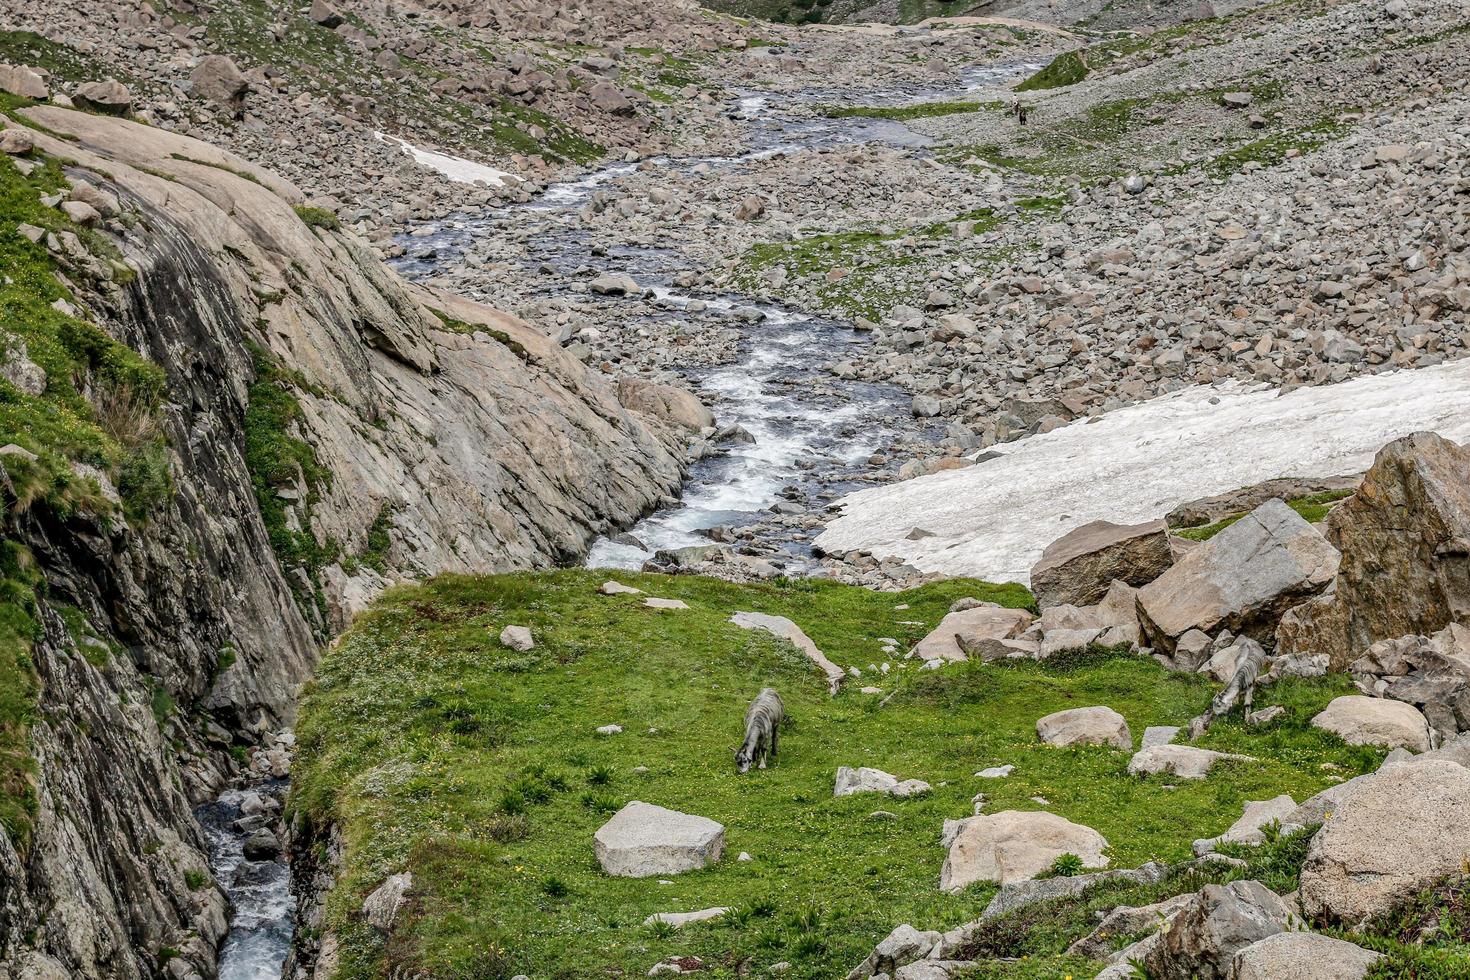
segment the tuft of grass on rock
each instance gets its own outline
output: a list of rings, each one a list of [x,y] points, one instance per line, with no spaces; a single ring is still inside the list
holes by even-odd
[[[295,205],[294,209],[297,214],[308,227],[338,232],[341,228],[340,220],[335,213],[324,208],[306,205]]]

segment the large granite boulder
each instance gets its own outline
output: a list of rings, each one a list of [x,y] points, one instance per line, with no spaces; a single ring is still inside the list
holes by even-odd
[[[1064,747],[1078,745],[1106,745],[1127,751],[1132,749],[1131,733],[1124,717],[1113,709],[1103,706],[1092,706],[1059,711],[1045,716],[1036,722],[1037,735],[1046,744]]]
[[[1370,968],[1383,955],[1342,940],[1310,932],[1281,932],[1258,941],[1237,952],[1231,963],[1229,980],[1362,980]]]
[[[1029,626],[1033,618],[1027,610],[1009,608],[991,603],[981,603],[948,613],[935,628],[914,647],[913,655],[923,660],[964,661],[971,656],[966,650],[979,650],[986,641],[1003,641],[1015,639]]]
[[[1378,697],[1386,697],[1417,706],[1443,740],[1463,731],[1470,731],[1470,629],[1458,623],[1452,623],[1431,636],[1415,635],[1380,641],[1372,645],[1366,654],[1352,663],[1351,670],[1360,690]]]
[[[223,105],[233,110],[239,110],[250,87],[249,83],[232,60],[222,55],[210,55],[203,58],[190,74],[191,92],[198,98]]]
[[[610,875],[639,878],[674,874],[702,868],[719,860],[724,848],[724,827],[715,821],[639,801],[632,801],[626,805],[594,834],[594,851],[603,870]]]
[[[43,101],[50,97],[50,89],[46,77],[36,70],[29,67],[20,65],[0,64],[0,91],[19,96],[28,99]]]
[[[77,87],[73,94],[73,101],[79,108],[110,115],[126,115],[132,111],[133,97],[129,89],[115,79],[87,82]]]
[[[1293,654],[1327,653],[1335,669],[1343,669],[1376,642],[1415,634],[1430,635],[1454,621],[1470,619],[1470,451],[1433,433],[1417,433],[1389,444],[1380,451],[1357,492],[1328,515],[1329,537],[1343,555],[1334,594],[1297,608],[1282,620],[1278,634],[1278,651]]]
[[[1172,651],[1178,638],[1194,628],[1210,634],[1221,628],[1260,638],[1269,638],[1283,612],[1322,591],[1332,581],[1338,567],[1338,552],[1321,534],[1281,500],[1270,500],[1188,553],[1158,579],[1138,590],[1139,621],[1146,638],[1164,651]]]
[[[1343,799],[1313,838],[1300,877],[1300,899],[1303,913],[1316,922],[1356,925],[1383,912],[1444,876],[1457,872],[1470,855],[1470,839],[1466,836],[1465,820],[1470,811],[1470,769],[1445,759],[1428,759],[1384,767]]]
[[[1313,717],[1311,723],[1314,727],[1335,733],[1351,745],[1374,745],[1392,748],[1402,747],[1414,752],[1426,752],[1432,747],[1429,726],[1423,714],[1411,704],[1379,698],[1352,695],[1335,698],[1323,711]]]
[[[696,396],[684,389],[636,378],[621,378],[617,383],[617,400],[626,408],[672,424],[686,431],[697,432],[715,425],[715,417]]]
[[[940,886],[945,892],[958,893],[977,881],[992,881],[1002,884],[1029,879],[1049,869],[1058,856],[1069,853],[1079,856],[1086,868],[1104,868],[1109,862],[1103,851],[1108,847],[1106,839],[1096,831],[1045,811],[1018,811],[1010,810],[946,823],[946,833],[949,852],[942,868]]]
[[[1162,932],[1144,960],[1149,976],[1158,980],[1225,980],[1236,952],[1260,940],[1284,932],[1294,924],[1294,917],[1284,901],[1258,881],[1242,880],[1223,885],[1209,884],[1197,893],[1191,902],[1178,911],[1168,929]]]
[[[1031,588],[1041,608],[1059,604],[1086,606],[1100,602],[1115,579],[1133,586],[1142,586],[1154,580],[1174,563],[1164,521],[1156,521],[1135,525],[1120,525],[1105,521],[1096,521],[1077,528],[1048,545],[1030,572]]]

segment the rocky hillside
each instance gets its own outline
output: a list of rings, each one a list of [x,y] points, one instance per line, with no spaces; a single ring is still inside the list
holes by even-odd
[[[296,687],[309,676],[321,642],[388,581],[437,573],[535,567],[579,555],[593,535],[651,509],[679,485],[686,433],[677,424],[626,410],[613,388],[521,321],[464,300],[407,286],[285,179],[204,142],[114,116],[117,85],[81,86],[74,101],[94,113],[48,104],[41,79],[12,71],[5,84],[33,97],[6,96],[0,175],[9,225],[4,234],[3,408],[4,576],[0,778],[0,964],[14,976],[148,977],[172,958],[171,976],[209,976],[225,925],[225,900],[210,879],[192,809],[248,761],[249,748],[293,717]]]

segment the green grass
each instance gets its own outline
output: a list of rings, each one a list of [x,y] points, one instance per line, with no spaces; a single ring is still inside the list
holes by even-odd
[[[312,447],[296,435],[303,412],[293,389],[301,384],[262,348],[252,345],[251,351],[256,377],[250,388],[245,418],[245,461],[271,546],[302,609],[320,605],[320,588],[316,588],[321,568],[337,559],[341,548],[332,540],[322,545],[308,527],[293,529],[287,519],[288,501],[280,496],[279,490],[305,490],[298,512],[308,521],[311,508],[317,503],[321,489],[330,485],[332,472],[319,462]],[[292,571],[301,568],[314,586],[309,589]]]
[[[340,219],[331,211],[323,208],[305,205],[297,205],[293,207],[297,214],[308,227],[337,231],[341,229]]]
[[[429,88],[445,74],[413,58],[402,58],[403,78],[387,78],[370,60],[369,53],[313,23],[297,5],[278,0],[240,0],[211,11],[207,18],[179,8],[169,12],[177,21],[204,27],[211,45],[234,56],[245,70],[256,65],[270,65],[299,85],[314,87],[335,98],[370,91],[376,96],[366,110],[376,126],[392,133],[399,124],[398,116],[408,114],[430,129],[443,144],[497,155],[507,153],[543,154],[555,162],[570,160],[587,164],[601,157],[604,148],[548,114],[506,99],[485,106],[451,95],[437,95]],[[505,55],[474,43],[455,28],[422,26],[440,45],[458,49],[467,60],[491,64]],[[532,125],[540,126],[546,135],[538,140],[526,131]],[[277,40],[270,29],[275,23],[284,26],[284,35]]]
[[[1015,91],[1020,92],[1036,91],[1068,86],[1078,83],[1087,77],[1089,70],[1085,54],[1074,51],[1058,55],[1044,67],[1015,87]]]
[[[1335,503],[1352,495],[1353,490],[1335,490],[1291,499],[1286,501],[1289,506],[1310,523],[1317,523],[1325,519]],[[1178,529],[1172,529],[1176,535],[1194,541],[1203,541],[1208,540],[1247,515],[1243,512],[1231,515],[1216,522],[1202,526]]]
[[[1332,119],[1323,119],[1309,125],[1276,133],[1242,145],[1211,160],[1205,167],[1207,173],[1218,178],[1224,178],[1240,171],[1248,164],[1254,163],[1264,166],[1275,166],[1282,162],[1291,151],[1310,152],[1345,134],[1349,127]]]
[[[1182,724],[1205,707],[1213,690],[1197,676],[1167,674],[1151,660],[1098,649],[1036,665],[953,665],[935,673],[907,667],[884,678],[868,672],[884,635],[906,647],[927,633],[958,596],[975,595],[1019,607],[1031,601],[1024,589],[954,580],[896,595],[809,581],[742,586],[692,577],[618,576],[656,595],[684,599],[692,609],[673,613],[643,608],[636,596],[601,597],[594,590],[606,573],[569,572],[445,578],[391,591],[327,654],[302,706],[292,812],[317,830],[332,822],[343,832],[346,860],[327,915],[343,941],[342,980],[424,969],[439,977],[642,975],[655,961],[675,953],[703,957],[712,977],[731,977],[748,957],[753,971],[789,959],[793,978],[826,978],[853,966],[900,921],[941,929],[976,918],[994,889],[983,885],[957,897],[938,893],[942,820],[969,815],[974,792],[989,794],[988,810],[1046,808],[1103,832],[1115,867],[1188,857],[1193,838],[1217,835],[1238,817],[1244,802],[1288,792],[1301,800],[1333,782],[1376,767],[1382,751],[1345,745],[1306,723],[1332,697],[1352,690],[1347,678],[1281,682],[1263,696],[1288,710],[1272,727],[1247,730],[1233,718],[1214,725],[1202,745],[1259,759],[1222,765],[1208,780],[1178,785],[1126,775],[1127,754],[1103,749],[1057,750],[1036,743],[1034,721],[1060,708],[1106,703],[1125,714],[1137,738],[1148,724]],[[679,876],[670,884],[607,877],[596,866],[590,839],[612,809],[634,798],[708,816],[727,827],[727,858],[711,869]],[[740,778],[730,763],[746,702],[765,683],[779,687],[789,714],[779,766]],[[739,608],[789,615],[838,663],[866,673],[833,700],[819,676],[790,647],[725,622]],[[932,782],[935,792],[917,799],[830,796],[838,765],[870,765]],[[389,874],[412,870],[416,893],[411,911],[387,942],[360,921],[361,900]],[[766,900],[772,912],[662,935],[639,925],[648,914],[724,905],[751,909]],[[500,647],[497,634],[511,623],[531,626],[538,646],[523,655]],[[1007,762],[1018,767],[1008,780],[976,780],[973,771]],[[884,708],[856,689],[874,683],[894,695]],[[1054,976],[997,966],[996,976]],[[624,734],[600,738],[593,729],[614,722]],[[898,814],[893,822],[867,819],[878,808]]]
[[[831,118],[868,117],[903,121],[985,111],[1003,107],[1001,103],[957,102],[947,102],[937,101],[895,106],[820,106],[821,113]]]
[[[0,159],[0,359],[24,348],[27,357],[46,372],[46,386],[36,395],[0,379],[0,445],[16,444],[38,457],[32,463],[15,454],[2,459],[10,487],[0,511],[0,734],[0,825],[15,843],[26,845],[34,812],[29,727],[34,718],[37,683],[30,656],[37,629],[37,602],[43,584],[28,550],[10,536],[13,523],[23,511],[43,507],[62,522],[85,510],[106,528],[118,512],[93,479],[78,475],[72,464],[81,462],[107,473],[121,491],[125,516],[140,521],[171,492],[166,449],[154,426],[164,387],[164,373],[91,323],[60,311],[52,304],[75,299],[62,274],[75,283],[85,278],[85,268],[62,268],[46,249],[20,234],[19,224],[30,224],[56,234],[72,232],[89,247],[102,245],[40,199],[67,186],[56,161],[34,156],[35,170],[25,177],[9,157]]]

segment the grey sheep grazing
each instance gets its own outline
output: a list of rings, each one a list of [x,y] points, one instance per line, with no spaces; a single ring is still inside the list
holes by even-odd
[[[745,717],[745,739],[735,755],[736,770],[742,774],[748,772],[753,762],[758,762],[758,769],[765,769],[768,761],[772,763],[776,762],[779,730],[784,718],[784,706],[775,688],[763,688],[750,704]]]

